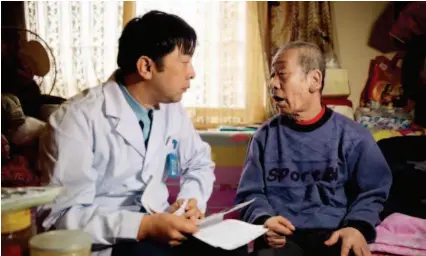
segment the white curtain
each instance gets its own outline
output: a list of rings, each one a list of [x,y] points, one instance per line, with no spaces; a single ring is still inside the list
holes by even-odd
[[[55,87],[52,94],[68,98],[85,89],[99,84],[106,80],[116,67],[118,41],[123,25],[123,16],[131,18],[132,14],[142,15],[151,10],[159,10],[178,15],[188,22],[196,31],[198,38],[198,45],[192,60],[197,76],[191,83],[191,87],[183,98],[183,103],[197,128],[215,127],[222,124],[246,124],[265,121],[265,76],[262,58],[262,42],[258,19],[258,5],[240,1],[212,1],[146,0],[125,3],[116,1],[68,2],[47,2],[37,1],[25,2],[27,28],[39,34],[51,47],[57,63],[57,77]],[[52,71],[43,79],[42,92],[50,92],[54,72]]]
[[[191,83],[191,87],[183,98],[183,102],[186,107],[219,108],[244,108],[245,104],[245,55],[246,13],[245,2],[199,1],[155,1],[150,0],[146,1],[136,1],[136,15],[142,15],[151,10],[158,10],[178,15],[191,25],[196,31],[198,38],[198,44],[193,59],[193,63],[196,73],[196,77]]]
[[[51,94],[68,98],[89,87],[95,86],[106,80],[116,68],[116,61],[118,41],[122,28],[123,2],[113,1],[24,1],[27,28],[41,36],[47,43],[52,50],[56,61],[56,82]],[[45,93],[49,93],[52,87],[54,72],[52,64],[51,70],[43,79],[41,90]],[[29,39],[34,39],[34,35],[28,34]]]

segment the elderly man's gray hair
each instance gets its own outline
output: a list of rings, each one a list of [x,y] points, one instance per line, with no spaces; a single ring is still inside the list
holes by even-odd
[[[290,42],[280,47],[275,56],[272,63],[274,63],[279,56],[285,51],[291,49],[298,49],[298,53],[299,63],[302,69],[306,75],[311,71],[317,69],[322,73],[322,83],[321,92],[324,87],[324,83],[326,66],[325,59],[323,54],[320,48],[316,45],[312,43],[300,41],[293,41],[295,42]]]

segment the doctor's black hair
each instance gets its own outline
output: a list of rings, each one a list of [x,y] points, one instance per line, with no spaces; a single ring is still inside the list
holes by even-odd
[[[197,39],[196,31],[186,22],[181,18],[175,15],[159,11],[153,10],[141,16],[136,17],[128,22],[122,32],[119,42],[117,61],[118,66],[124,74],[132,73],[137,71],[136,63],[141,56],[147,56],[153,60],[160,71],[163,69],[163,57],[172,52],[177,46],[183,54],[192,56],[195,50]]]

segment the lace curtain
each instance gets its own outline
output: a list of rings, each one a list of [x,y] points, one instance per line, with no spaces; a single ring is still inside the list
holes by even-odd
[[[221,107],[230,108],[243,108],[245,103],[244,77],[245,69],[244,48],[245,50],[245,4],[242,2],[226,2],[206,1],[188,2],[188,5],[178,1],[136,1],[136,15],[142,15],[153,9],[175,14],[181,17],[185,20],[196,30],[199,41],[193,59],[193,63],[196,73],[196,77],[191,83],[191,87],[183,98],[183,104],[187,107],[217,108]]]
[[[89,87],[95,86],[105,81],[116,68],[116,60],[118,41],[122,28],[123,8],[123,1],[89,1],[85,2],[79,1],[24,1],[26,24],[28,29],[40,35],[52,49],[56,62],[56,82],[51,94],[68,98]],[[44,93],[50,92],[55,72],[52,68],[49,73],[43,78],[41,89]],[[28,34],[28,39],[35,39],[33,35]]]
[[[141,15],[154,9],[176,14],[183,18],[196,30],[199,40],[193,59],[196,77],[191,83],[191,87],[183,97],[183,103],[196,126],[201,129],[224,124],[245,124],[265,121],[265,73],[261,33],[259,25],[257,5],[249,2],[197,1],[182,2],[178,1],[147,1],[124,2],[113,1],[85,2],[25,2],[27,28],[37,33],[44,38],[53,50],[58,68],[56,84],[52,94],[68,98],[89,87],[94,86],[106,80],[116,67],[117,44],[123,25],[123,15],[126,21],[135,15]],[[42,90],[46,92],[50,90],[53,71],[44,78]]]
[[[136,1],[136,15],[142,15],[150,10],[154,9],[176,14],[185,20],[196,30],[199,41],[193,59],[193,63],[196,73],[196,77],[191,83],[191,87],[183,98],[183,103],[197,123],[235,123],[242,122],[241,118],[237,115],[216,110],[222,109],[234,110],[244,108],[246,99],[245,82],[245,53],[246,15],[245,2],[196,1],[183,4],[178,1]]]

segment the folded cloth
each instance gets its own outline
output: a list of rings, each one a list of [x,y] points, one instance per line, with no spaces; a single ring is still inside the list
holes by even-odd
[[[376,229],[377,235],[375,243],[369,245],[370,251],[375,252],[388,253],[396,255],[415,256],[422,255],[426,255],[426,219],[417,218],[398,213],[394,213],[386,218]]]

